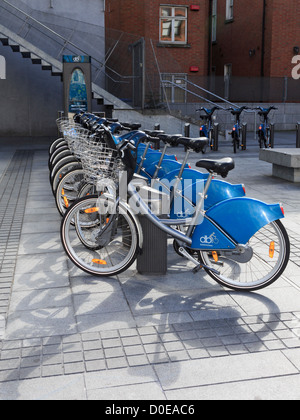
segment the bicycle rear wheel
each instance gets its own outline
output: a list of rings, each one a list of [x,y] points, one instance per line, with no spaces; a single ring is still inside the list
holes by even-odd
[[[200,251],[200,262],[217,270],[219,274],[206,269],[207,273],[215,280],[222,285],[231,289],[236,290],[252,291],[261,289],[270,285],[280,277],[288,264],[290,252],[290,245],[288,236],[284,227],[280,221],[276,221],[269,224],[261,229],[252,237],[244,254],[236,254],[225,251]]]
[[[139,230],[133,217],[121,203],[116,207],[113,198],[90,196],[78,200],[65,214],[61,226],[61,237],[63,246],[68,256],[74,264],[87,273],[98,276],[111,276],[116,275],[124,271],[132,265],[136,258],[139,250]],[[115,214],[111,214],[113,208],[116,209]]]

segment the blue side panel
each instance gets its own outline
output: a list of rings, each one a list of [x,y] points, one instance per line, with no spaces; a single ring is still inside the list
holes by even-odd
[[[195,228],[192,239],[192,244],[191,248],[195,250],[215,250],[234,249],[235,247],[234,243],[229,240],[222,232],[211,223],[208,219],[204,218],[203,223]]]
[[[239,198],[235,198],[224,201],[218,204],[207,211],[207,216],[217,223],[227,234],[237,242],[241,244],[246,244],[254,234],[264,226],[268,224],[284,217],[279,204],[273,204],[269,205],[260,201],[244,197]]]

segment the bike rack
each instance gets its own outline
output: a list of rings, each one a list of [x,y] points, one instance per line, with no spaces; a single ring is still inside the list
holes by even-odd
[[[141,254],[137,258],[137,270],[140,274],[155,275],[159,274],[164,275],[167,273],[167,234],[161,230],[152,223],[144,216],[139,216],[139,221],[140,221],[143,233],[143,248]]]

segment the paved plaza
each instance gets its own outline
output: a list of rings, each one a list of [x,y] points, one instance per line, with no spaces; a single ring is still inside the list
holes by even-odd
[[[291,242],[291,259],[285,274],[270,287],[256,293],[240,293],[223,289],[204,273],[192,274],[192,264],[176,255],[170,242],[168,252],[168,273],[164,276],[144,276],[137,273],[135,266],[116,277],[101,279],[86,274],[75,267],[66,257],[61,244],[59,231],[61,219],[56,208],[49,182],[48,159],[48,142],[37,139],[32,141],[0,140],[0,399],[38,399],[167,400],[238,399],[300,399],[300,185],[273,178],[271,165],[258,159],[259,150],[256,141],[249,139],[248,150],[234,156],[236,167],[227,180],[232,183],[244,183],[248,196],[270,203],[282,202],[286,217],[283,222],[289,234]],[[277,133],[276,138],[277,147],[295,147],[294,133]],[[231,147],[221,142],[219,152],[209,152],[206,157],[219,158],[233,155]],[[182,160],[183,149],[172,150]],[[193,169],[199,156],[195,155],[190,160]]]

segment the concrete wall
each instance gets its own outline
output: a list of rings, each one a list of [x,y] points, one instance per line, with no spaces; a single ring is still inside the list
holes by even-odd
[[[58,110],[62,109],[63,104],[62,87],[62,83],[59,77],[52,77],[50,71],[42,71],[41,66],[32,64],[31,60],[23,58],[20,53],[15,53],[8,47],[4,47],[0,43],[0,55],[4,56],[6,60],[6,80],[0,80],[0,113],[1,117],[0,132],[0,137],[7,136],[52,136],[56,134],[55,125]]]
[[[0,137],[11,136],[29,137],[46,136],[55,137],[57,133],[55,121],[59,110],[63,110],[63,84],[60,77],[52,77],[50,71],[43,71],[40,65],[33,65],[30,59],[23,58],[20,53],[13,52],[11,48],[0,43],[0,56],[4,57],[6,64],[6,79],[0,78],[0,110],[1,116]],[[65,30],[68,36],[72,30],[72,41],[77,42],[76,35],[78,29],[82,33],[89,29],[90,33],[82,37],[85,42],[95,41],[95,50],[100,56],[104,54],[104,0],[9,0],[13,4],[49,26],[57,28],[59,32]],[[8,14],[12,21],[2,21],[0,16],[0,21],[3,25],[7,24],[13,30],[19,31],[15,28],[12,15]],[[93,111],[99,111],[103,109],[93,100]],[[27,34],[26,39],[34,44],[34,32],[32,38]],[[19,36],[25,36],[27,29],[23,26],[23,32]],[[42,41],[42,46],[46,48],[46,41]],[[101,76],[97,80],[101,87]],[[53,52],[53,56],[60,60],[57,56]],[[17,26],[19,21],[15,18]],[[47,52],[52,55],[52,50]],[[61,50],[59,44],[57,50]]]
[[[48,13],[54,16],[58,16],[77,20],[91,24],[102,26],[104,27],[104,4],[105,0],[35,0],[8,0],[13,4],[23,10],[27,8],[30,8],[37,12],[41,12]]]

